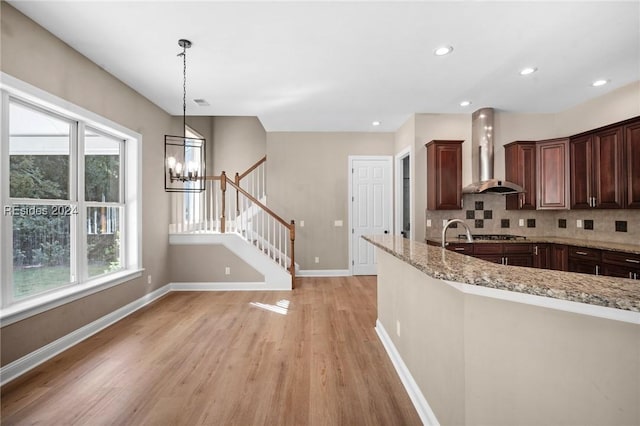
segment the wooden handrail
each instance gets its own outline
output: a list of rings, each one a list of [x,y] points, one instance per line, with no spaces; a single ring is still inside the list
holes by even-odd
[[[295,229],[294,225],[288,223],[274,212],[246,191],[239,186],[235,184],[232,180],[227,179],[226,183],[234,188],[241,193],[251,201],[265,211],[271,216],[279,222],[290,230]]]
[[[296,287],[295,286],[295,221],[292,220],[288,223],[256,198],[239,186],[239,180],[236,172],[235,181],[227,177],[225,172],[223,171],[221,176],[208,176],[201,178],[207,180],[220,180],[221,182],[220,186],[223,194],[221,199],[222,207],[222,212],[220,228],[221,233],[225,233],[225,193],[227,185],[228,185],[236,189],[236,195],[241,193],[256,205],[272,217],[282,225],[289,230],[290,246],[290,262],[289,271],[292,277],[292,288]],[[261,161],[267,160],[265,156]]]
[[[240,181],[254,170],[259,167],[262,163],[266,162],[267,159],[266,154],[263,158],[258,161],[243,173],[238,176],[237,181],[238,182]],[[238,175],[237,172],[236,175]]]

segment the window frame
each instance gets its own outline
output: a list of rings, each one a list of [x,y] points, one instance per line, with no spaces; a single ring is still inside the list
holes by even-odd
[[[0,277],[2,281],[0,307],[0,320],[4,326],[142,276],[142,211],[141,186],[142,164],[141,159],[142,135],[101,116],[4,73],[0,73],[0,121],[2,125],[0,149],[1,172],[0,179],[0,195],[3,211],[0,217]],[[77,205],[79,217],[71,219],[75,228],[75,238],[71,236],[71,244],[75,246],[75,256],[71,256],[70,261],[73,272],[74,262],[79,264],[75,267],[76,280],[64,286],[13,301],[12,271],[13,267],[12,220],[4,214],[4,207],[16,201],[9,197],[9,102],[16,102],[38,111],[47,113],[72,122],[70,142],[70,169],[69,196],[67,200],[27,199],[23,200],[45,204],[50,202]],[[87,128],[122,141],[120,169],[120,200],[122,216],[120,220],[122,231],[120,256],[123,263],[122,270],[89,278],[85,267],[87,263],[86,244],[87,240],[86,213],[87,204],[92,205],[84,200],[84,180],[78,177],[84,175],[84,144],[77,141],[80,136],[83,140]]]

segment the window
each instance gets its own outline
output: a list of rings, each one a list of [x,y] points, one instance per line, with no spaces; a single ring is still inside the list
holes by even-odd
[[[2,98],[2,223],[2,319],[22,306],[35,307],[56,300],[66,303],[75,296],[79,297],[132,278],[131,273],[140,275],[139,210],[139,136],[109,121],[43,93],[44,99],[3,85]],[[66,110],[56,106],[65,104]]]

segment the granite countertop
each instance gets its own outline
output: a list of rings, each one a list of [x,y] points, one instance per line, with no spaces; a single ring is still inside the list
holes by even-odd
[[[520,243],[557,244],[597,249],[618,251],[636,254],[640,254],[640,244],[628,244],[611,242],[573,239],[569,238],[547,237],[531,237],[527,236],[526,238],[511,240],[477,240],[473,243]],[[447,243],[463,244],[468,242],[466,238],[462,239],[452,236],[447,238]],[[441,245],[441,237],[437,238],[427,238],[428,241]]]
[[[496,264],[423,243],[389,235],[363,236],[368,242],[390,254],[410,264],[428,275],[439,279],[565,300],[631,311],[640,312],[640,282],[628,279],[599,276],[559,271]],[[568,244],[568,240],[562,239],[562,244]],[[546,238],[544,242],[556,242]]]

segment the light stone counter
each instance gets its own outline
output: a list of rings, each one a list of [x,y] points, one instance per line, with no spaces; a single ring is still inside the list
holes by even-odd
[[[389,235],[369,236],[362,237],[378,248],[411,265],[429,276],[443,280],[569,301],[636,312],[640,312],[640,282],[628,279],[589,275],[566,272],[496,264],[423,243]],[[553,242],[563,244],[574,244],[574,240],[545,238],[543,242]],[[528,242],[542,242],[543,240],[533,240],[527,239]],[[575,245],[586,246],[581,242]]]

